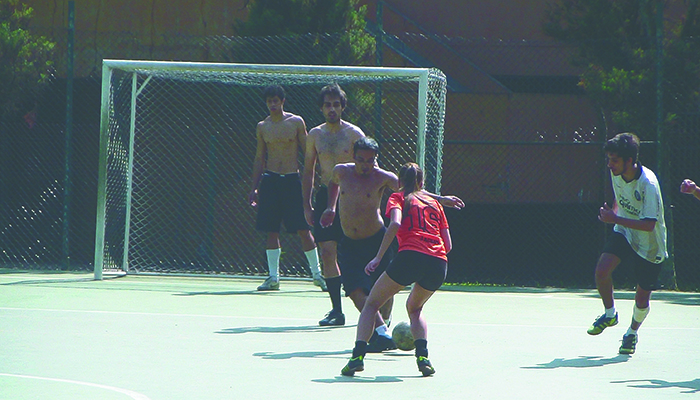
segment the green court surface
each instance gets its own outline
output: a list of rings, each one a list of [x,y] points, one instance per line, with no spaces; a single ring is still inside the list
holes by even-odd
[[[331,307],[328,297],[308,281],[282,279],[280,292],[259,292],[254,289],[263,279],[130,276],[94,281],[89,274],[45,274],[0,270],[0,399],[144,400],[361,398],[396,399],[418,398],[467,399],[700,399],[700,293],[657,292],[652,298],[651,312],[641,329],[636,355],[619,356],[618,347],[632,315],[632,292],[618,292],[616,304],[622,321],[596,337],[587,335],[586,329],[603,308],[595,290],[586,290],[472,287],[438,291],[424,308],[429,328],[429,348],[436,375],[425,378],[419,375],[412,352],[395,351],[367,355],[364,371],[352,378],[339,375],[353,348],[358,313],[347,298],[343,302],[348,325],[334,328],[319,327],[317,323]],[[404,306],[408,291],[397,294],[393,322],[408,320]]]

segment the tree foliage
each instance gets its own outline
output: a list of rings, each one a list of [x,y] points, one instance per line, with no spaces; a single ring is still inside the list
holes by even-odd
[[[676,20],[664,19],[662,48],[663,52],[662,64],[657,56],[656,34],[657,28],[656,8],[658,0],[557,0],[549,5],[543,21],[544,32],[551,37],[573,44],[578,48],[578,55],[573,62],[585,68],[579,83],[601,109],[606,117],[607,129],[634,131],[646,140],[655,138],[657,116],[657,68],[662,65],[664,120],[666,124],[673,124],[680,114],[687,112],[689,105],[697,105],[700,82],[700,42],[696,39],[700,29],[700,14],[698,10],[698,0],[672,1],[665,4],[667,11],[669,7],[682,8],[683,18]]]
[[[237,34],[243,36],[284,36],[308,34],[338,34],[338,45],[326,56],[328,64],[347,65],[355,65],[367,63],[374,53],[375,43],[374,38],[364,31],[365,25],[366,6],[358,7],[358,0],[251,0],[245,3],[248,10],[248,18],[244,21],[237,21],[234,28]]]
[[[50,57],[55,45],[45,37],[32,34],[28,28],[33,14],[33,9],[23,4],[18,0],[0,0],[0,119],[7,118],[32,108],[39,88],[48,81],[52,63]]]

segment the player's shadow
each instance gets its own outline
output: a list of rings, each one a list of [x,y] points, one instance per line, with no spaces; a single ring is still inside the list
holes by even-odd
[[[322,379],[313,379],[312,382],[321,383],[326,383],[330,384],[335,383],[356,383],[361,384],[384,383],[393,383],[402,382],[406,378],[413,378],[415,377],[380,376],[370,377],[360,376],[348,377],[342,376],[338,376],[334,378]],[[417,376],[414,378],[420,378]]]
[[[581,356],[577,358],[566,359],[564,358],[557,358],[547,363],[539,364],[534,366],[520,367],[524,369],[544,369],[567,368],[583,368],[600,367],[612,364],[625,363],[631,358],[626,355],[619,355],[611,358],[607,358],[600,356]]]
[[[251,326],[247,327],[225,328],[215,333],[222,334],[234,334],[257,333],[283,333],[306,332],[330,332],[330,330],[348,328],[352,328],[356,325],[347,325],[335,327],[324,327],[316,325],[306,325],[302,326],[272,326],[268,327],[264,326]]]
[[[628,387],[637,388],[657,389],[670,388],[688,389],[681,392],[682,393],[687,393],[691,394],[700,392],[700,378],[689,381],[672,382],[663,380],[655,379],[634,380],[616,381],[610,383],[617,383],[628,384]],[[648,384],[641,384],[642,382],[648,382]],[[640,384],[632,384],[634,383],[640,383]]]
[[[277,295],[282,294],[286,295],[291,294],[296,294],[307,293],[311,290],[296,290],[274,291],[258,291],[255,289],[251,290],[235,290],[215,292],[216,291],[188,292],[173,294],[176,296],[201,296],[205,295],[210,296],[217,296],[240,295],[261,295],[265,296],[270,295]],[[313,292],[319,292],[321,291],[315,290]]]
[[[262,358],[263,359],[282,360],[296,358],[317,358],[324,357],[343,356],[344,359],[348,355],[353,354],[351,349],[346,350],[328,351],[304,351],[285,353],[263,352],[253,353],[253,356]]]

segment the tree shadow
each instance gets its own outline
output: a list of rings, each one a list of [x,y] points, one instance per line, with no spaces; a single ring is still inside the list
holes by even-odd
[[[663,380],[655,379],[630,380],[620,381],[614,381],[610,383],[619,383],[628,384],[629,387],[636,388],[655,389],[672,388],[687,389],[680,392],[683,393],[687,393],[691,394],[700,392],[700,378],[689,381],[672,382]],[[648,384],[631,384],[634,383],[640,383],[642,382],[648,382]]]
[[[692,292],[657,291],[655,291],[651,298],[652,302],[659,301],[675,305],[692,306],[700,306],[700,293]],[[615,299],[630,300],[634,300],[635,296],[635,291],[615,291]],[[592,292],[588,293],[581,294],[582,297],[593,298],[599,298],[599,294]]]
[[[268,327],[262,326],[238,327],[232,328],[225,328],[215,333],[222,334],[234,334],[257,333],[277,333],[310,332],[328,332],[332,329],[354,328],[356,325],[348,325],[333,327],[324,327],[316,325],[307,325],[303,326],[272,326]]]
[[[520,367],[524,369],[544,369],[567,368],[582,368],[601,367],[607,365],[627,362],[631,357],[627,355],[617,355],[616,357],[608,358],[601,356],[581,356],[577,358],[566,359],[564,358],[557,358],[547,363],[539,364],[534,366]]]

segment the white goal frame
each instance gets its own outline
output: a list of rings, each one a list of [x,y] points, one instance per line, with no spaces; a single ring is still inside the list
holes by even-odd
[[[149,83],[150,77],[140,82],[137,78],[139,73],[145,71],[156,71],[183,72],[196,71],[202,74],[220,72],[239,72],[269,74],[294,74],[302,71],[306,73],[318,75],[339,75],[411,77],[418,80],[418,93],[417,104],[418,110],[416,154],[415,162],[425,169],[426,163],[425,154],[429,93],[429,75],[437,70],[424,68],[403,68],[305,65],[280,65],[217,63],[150,61],[122,60],[103,60],[98,180],[94,266],[94,278],[100,281],[103,277],[105,246],[105,236],[107,203],[108,155],[111,103],[111,80],[114,70],[120,70],[132,74],[130,130],[129,161],[126,185],[126,209],[125,248],[121,268],[125,273],[129,272],[128,252],[129,248],[129,232],[134,150],[134,139],[136,132],[136,109],[139,95]],[[440,134],[442,135],[444,116],[445,98],[437,99],[440,109]],[[435,192],[439,192],[440,177],[437,175]],[[436,170],[439,175],[442,166],[438,165]],[[437,163],[441,163],[441,156]]]

